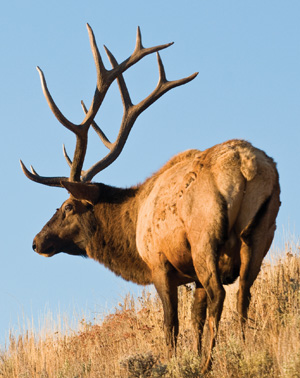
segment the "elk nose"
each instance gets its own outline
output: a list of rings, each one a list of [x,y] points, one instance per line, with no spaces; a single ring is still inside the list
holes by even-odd
[[[36,245],[35,238],[33,241],[32,248],[36,253]]]

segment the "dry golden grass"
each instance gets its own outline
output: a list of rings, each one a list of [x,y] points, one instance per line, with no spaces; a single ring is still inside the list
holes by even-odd
[[[180,377],[185,378],[200,377],[199,366],[202,360],[190,351],[194,341],[190,321],[190,314],[193,287],[181,287],[180,292],[180,331],[178,356],[169,361],[165,358],[164,341],[162,326],[163,315],[160,302],[156,295],[146,290],[138,300],[128,296],[115,312],[92,324],[82,319],[78,322],[77,331],[70,331],[67,320],[62,320],[65,331],[59,330],[57,324],[52,324],[52,330],[28,331],[17,337],[11,334],[6,347],[0,354],[0,377],[11,378],[38,377],[42,378],[127,377]],[[287,245],[284,254],[273,264],[265,263],[259,276],[252,289],[252,298],[245,344],[241,337],[235,306],[236,283],[227,289],[227,294],[221,322],[218,340],[214,353],[213,368],[207,377],[269,377],[280,377],[293,378],[300,377],[300,264],[299,247]]]

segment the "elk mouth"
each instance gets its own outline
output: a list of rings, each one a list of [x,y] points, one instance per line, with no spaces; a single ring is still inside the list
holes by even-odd
[[[39,254],[44,256],[47,257],[51,257],[57,253],[58,252],[56,252],[54,247],[49,247],[48,249],[42,252],[38,252]]]
[[[58,252],[55,251],[55,248],[52,246],[48,247],[46,250],[42,251],[38,250],[37,246],[35,242],[34,241],[32,247],[35,252],[46,257],[51,257]]]
[[[70,255],[78,256],[87,257],[87,253],[86,253],[85,249],[81,248],[76,245],[68,246],[70,247],[65,246],[61,249],[63,250],[58,250],[52,245],[46,248],[41,247],[39,248],[36,243],[34,240],[32,247],[35,252],[42,256],[47,257],[51,257],[62,252],[64,252]]]

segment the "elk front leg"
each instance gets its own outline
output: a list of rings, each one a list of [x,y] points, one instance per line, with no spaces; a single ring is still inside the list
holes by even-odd
[[[167,348],[168,357],[170,358],[175,354],[176,350],[177,339],[179,327],[178,316],[178,300],[177,285],[173,283],[172,276],[168,266],[166,265],[157,269],[153,274],[153,282],[157,291],[162,302],[164,314],[164,331]]]
[[[192,310],[192,322],[196,335],[196,348],[195,348],[199,355],[201,354],[202,344],[202,339],[204,326],[206,318],[207,308],[207,297],[205,289],[198,283],[196,283],[196,287],[194,295],[194,302]]]

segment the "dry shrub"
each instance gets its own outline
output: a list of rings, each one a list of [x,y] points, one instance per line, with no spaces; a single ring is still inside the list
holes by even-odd
[[[162,328],[163,316],[161,304],[156,294],[145,290],[141,297],[135,299],[128,295],[115,311],[102,319],[92,323],[82,319],[78,323],[77,331],[72,331],[65,323],[63,332],[54,322],[52,331],[27,331],[18,336],[10,335],[6,348],[0,354],[0,377],[7,378],[33,377],[46,378],[123,377],[163,377],[184,378],[201,377],[200,372],[201,359],[191,351],[194,340],[190,319],[193,286],[184,286],[179,289],[180,303],[179,311],[180,323],[180,330],[177,356],[170,360],[166,358]],[[215,349],[212,370],[207,377],[254,377],[278,377],[293,378],[300,377],[300,259],[298,246],[288,246],[283,257],[275,263],[265,263],[259,276],[252,289],[252,300],[249,311],[249,319],[246,331],[246,342],[242,340],[237,314],[235,310],[237,283],[225,289],[227,293],[219,333],[218,341]]]

